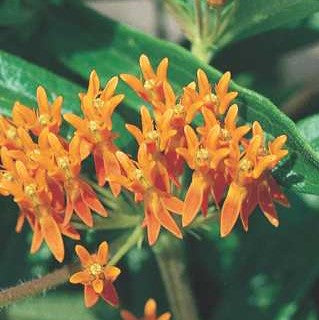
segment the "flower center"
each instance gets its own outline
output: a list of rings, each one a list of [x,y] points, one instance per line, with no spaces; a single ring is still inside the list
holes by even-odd
[[[14,127],[10,127],[6,132],[7,137],[12,140],[14,140],[17,136],[17,131]]]
[[[204,102],[209,104],[213,103],[211,104],[217,104],[218,100],[217,96],[215,94],[211,93],[207,94],[204,97]]]
[[[206,165],[210,158],[209,151],[205,148],[201,148],[197,150],[195,157],[196,164],[200,166]]]
[[[156,131],[158,130],[153,130],[147,133],[147,138],[148,138],[153,141],[155,141],[159,140],[160,136],[158,132]]]
[[[97,122],[95,121],[89,121],[89,129],[92,133],[96,133],[97,132],[99,127]]]
[[[104,104],[104,102],[101,98],[97,98],[93,100],[93,105],[95,109],[99,109],[103,108]]]
[[[67,157],[59,157],[57,160],[57,164],[60,169],[65,170],[69,169],[69,162]]]
[[[146,80],[144,83],[144,88],[147,90],[152,90],[154,88],[156,83],[155,82],[153,79],[148,79],[150,80]]]
[[[247,172],[251,171],[253,168],[253,164],[250,160],[246,159],[242,159],[240,162],[239,167],[240,171]]]
[[[174,115],[177,116],[185,116],[185,107],[181,104],[176,104],[173,109]]]
[[[47,114],[43,114],[39,116],[39,123],[43,126],[44,126],[48,125],[51,119],[49,115]]]
[[[2,174],[3,180],[4,178],[7,182],[8,181],[12,182],[14,179],[13,175],[9,172],[5,172]]]
[[[96,263],[95,263],[91,265],[90,264],[89,271],[93,276],[98,276],[103,272],[103,268],[100,264]]]
[[[33,199],[34,198],[36,197],[37,188],[35,184],[30,184],[25,187],[25,191],[26,195]]]
[[[220,137],[225,141],[229,141],[233,138],[232,137],[229,131],[225,129],[221,129],[220,133]]]

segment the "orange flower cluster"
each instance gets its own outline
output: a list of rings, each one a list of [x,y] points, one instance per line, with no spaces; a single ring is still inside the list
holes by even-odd
[[[142,55],[139,60],[143,77],[140,79],[132,75],[122,74],[121,78],[142,98],[153,108],[153,116],[144,105],[141,109],[141,129],[133,125],[127,125],[127,129],[135,138],[139,144],[138,161],[134,162],[121,152],[115,153],[125,171],[125,175],[110,178],[135,193],[135,201],[144,201],[145,215],[144,223],[148,230],[149,244],[155,243],[161,225],[180,238],[182,236],[170,213],[182,214],[182,226],[190,225],[200,210],[206,215],[211,197],[218,208],[226,192],[226,199],[221,210],[221,236],[227,236],[240,215],[245,231],[248,227],[248,218],[258,204],[272,225],[278,226],[278,219],[273,200],[287,206],[288,202],[270,172],[286,154],[287,150],[282,149],[286,141],[286,136],[281,136],[266,144],[263,131],[259,123],[255,122],[252,128],[248,125],[237,126],[238,106],[232,102],[237,96],[237,92],[229,91],[230,73],[226,72],[213,88],[204,71],[197,70],[197,83],[193,82],[185,87],[181,95],[177,96],[167,78],[168,60],[163,59],[155,72],[146,56]],[[174,186],[179,189],[185,161],[192,172],[192,180],[183,203],[172,195]],[[205,125],[195,129],[190,125],[201,116]]]
[[[155,301],[156,300],[150,299],[146,302],[144,310],[144,317],[140,319],[143,320],[170,320],[172,315],[168,312],[167,312],[158,317],[157,314],[157,305]],[[138,320],[138,318],[136,317],[131,313],[129,311],[123,310],[121,314],[123,320]]]
[[[33,230],[33,238],[31,248],[31,253],[37,252],[44,240],[57,260],[62,262],[64,258],[64,247],[62,235],[78,240],[80,236],[70,222],[74,212],[89,228],[93,225],[92,210],[104,217],[108,216],[107,212],[98,199],[91,186],[80,177],[81,162],[89,152],[88,144],[84,144],[81,136],[76,133],[69,143],[58,134],[63,120],[61,114],[62,97],[56,98],[50,105],[45,90],[38,86],[37,93],[38,110],[34,110],[18,102],[14,105],[11,118],[0,117],[0,142],[2,167],[0,181],[0,193],[5,196],[12,195],[20,210],[20,214],[15,231],[20,232],[26,219]],[[113,106],[110,90],[106,99]],[[90,94],[90,87],[88,94],[83,95],[83,99]],[[83,110],[87,105],[83,101]]]
[[[119,78],[113,77],[102,90],[95,70],[91,73],[87,92],[80,94],[82,117],[70,113],[64,114],[64,119],[76,129],[71,141],[67,141],[59,135],[62,119],[61,110],[62,98],[58,97],[50,104],[44,89],[40,86],[37,91],[38,110],[34,110],[19,103],[14,104],[11,118],[0,117],[0,140],[2,168],[0,179],[0,193],[5,196],[12,195],[21,212],[15,230],[20,231],[26,218],[34,233],[30,252],[36,252],[44,240],[58,261],[62,261],[65,255],[62,235],[79,240],[79,234],[71,224],[73,213],[89,227],[93,226],[92,210],[104,217],[108,215],[91,187],[80,175],[82,161],[93,155],[98,184],[103,187],[107,181],[114,196],[118,196],[122,187],[133,193],[136,201],[144,203],[144,225],[147,229],[148,240],[151,245],[155,243],[163,226],[177,237],[182,238],[182,232],[174,217],[181,216],[183,226],[188,226],[201,210],[205,216],[211,201],[219,208],[226,194],[221,210],[221,236],[227,236],[240,216],[244,229],[248,230],[248,219],[258,204],[272,225],[278,226],[278,219],[273,200],[287,206],[288,202],[271,174],[272,170],[287,153],[283,148],[287,136],[280,136],[267,144],[263,130],[258,122],[253,123],[252,128],[248,125],[237,126],[238,105],[232,103],[238,92],[229,91],[230,73],[226,72],[213,88],[203,70],[197,70],[197,81],[186,85],[179,97],[167,79],[168,59],[163,59],[155,71],[146,55],[141,55],[140,60],[142,79],[124,73],[120,76],[143,99],[151,106],[151,111],[145,106],[141,107],[141,128],[131,124],[125,126],[139,144],[136,161],[117,148],[114,143],[116,135],[112,130],[112,115],[116,107],[122,102],[124,95],[115,93]],[[183,201],[177,198],[186,164],[192,171],[192,180]],[[92,285],[91,292],[100,293],[101,286]],[[204,125],[193,127],[193,123],[201,119]]]
[[[75,249],[81,263],[83,270],[76,273],[71,276],[69,281],[74,284],[80,283],[84,285],[84,298],[85,306],[89,308],[96,304],[99,298],[100,297],[113,306],[117,306],[119,302],[118,296],[113,283],[122,272],[119,268],[107,264],[108,260],[109,250],[107,242],[103,241],[99,246],[97,253],[90,255],[88,251],[81,245],[77,245]]]

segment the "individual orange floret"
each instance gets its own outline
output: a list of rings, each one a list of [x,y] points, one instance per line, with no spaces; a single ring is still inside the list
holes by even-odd
[[[143,75],[143,79],[141,80],[134,76],[129,74],[120,74],[121,79],[127,83],[138,95],[148,102],[154,102],[163,101],[164,97],[163,84],[167,79],[168,59],[166,58],[162,59],[157,68],[156,73],[153,69],[150,62],[148,57],[143,54],[140,57],[140,67]]]
[[[44,128],[49,129],[47,130],[56,134],[58,133],[62,122],[61,111],[62,104],[64,99],[60,96],[55,99],[52,104],[49,103],[47,95],[45,90],[41,85],[37,89],[37,99],[38,109],[35,111],[25,106],[18,102],[14,106],[12,111],[12,115],[13,121],[16,125],[23,128],[27,130],[31,130],[34,135],[38,136]]]
[[[144,317],[141,318],[141,320],[170,320],[172,315],[168,312],[166,312],[160,316],[157,316],[157,305],[154,299],[148,299],[145,305],[144,312]],[[136,317],[130,312],[126,310],[122,310],[124,311],[121,311],[121,316],[123,320],[138,320],[138,318]]]
[[[1,147],[5,146],[9,149],[19,149],[22,147],[22,143],[19,138],[18,136],[17,129],[16,125],[11,120],[0,115],[0,145]]]
[[[6,190],[8,194],[11,194],[18,205],[20,209],[20,214],[15,231],[20,232],[26,218],[34,232],[31,248],[31,253],[35,253],[40,247],[44,239],[50,250],[58,261],[62,262],[64,258],[64,247],[62,237],[62,233],[74,239],[79,239],[79,234],[69,225],[61,226],[63,219],[60,213],[54,210],[53,197],[48,186],[44,169],[38,169],[33,176],[21,161],[14,162],[8,153],[7,149],[3,147],[1,150],[1,155],[2,165],[5,170],[1,172],[1,179],[0,184],[2,189]]]
[[[278,163],[281,159],[287,155],[288,151],[282,148],[288,138],[284,135],[278,137],[268,144],[268,148],[264,148],[264,138],[262,129],[258,122],[254,122],[253,127],[253,137],[245,147],[245,151],[241,152],[238,144],[234,144],[231,157],[228,165],[231,167],[233,180],[229,188],[221,213],[221,236],[225,236],[229,234],[240,215],[245,230],[248,230],[248,219],[255,208],[258,205],[271,224],[278,227],[279,223],[273,200],[285,206],[289,205],[288,200],[281,191],[276,181],[271,175],[271,171]]]
[[[47,134],[47,148],[51,149],[51,157],[47,159],[46,168],[50,177],[62,184],[66,194],[66,199],[65,218],[64,223],[67,224],[71,218],[74,211],[84,223],[89,226],[93,226],[93,220],[91,210],[93,210],[105,218],[108,214],[106,210],[100,202],[92,188],[80,177],[81,161],[79,154],[79,140],[75,135],[67,147],[64,147],[58,137],[52,133]]]
[[[198,92],[193,89],[193,103],[196,103],[198,106],[198,102],[201,102],[200,107],[204,106],[210,109],[217,115],[222,115],[225,113],[232,102],[237,96],[238,92],[234,91],[228,92],[229,88],[229,84],[231,79],[231,73],[229,72],[224,73],[217,84],[215,85],[214,92],[206,74],[203,70],[199,69],[197,72]],[[188,91],[192,90],[191,86]]]
[[[99,78],[94,70],[90,77],[88,92],[85,94],[81,94],[81,107],[84,115],[83,119],[73,114],[65,114],[64,119],[76,128],[76,134],[80,139],[80,155],[83,160],[92,152],[94,160],[97,177],[99,185],[104,186],[110,173],[120,174],[120,166],[115,156],[116,148],[113,141],[117,136],[112,131],[112,115],[114,110],[124,98],[124,95],[114,95],[118,81],[117,77],[112,78],[107,84],[103,90],[100,90],[100,85]],[[120,186],[115,183],[109,183],[113,193],[116,197],[120,192]]]
[[[246,125],[237,127],[236,124],[238,109],[237,105],[233,105],[228,111],[225,118],[224,123],[219,123],[211,110],[204,108],[203,111],[205,122],[205,126],[197,129],[201,135],[200,140],[197,136],[194,130],[189,126],[185,126],[185,134],[187,142],[187,148],[178,148],[177,152],[184,157],[189,167],[194,170],[191,183],[185,198],[183,212],[183,225],[185,226],[191,223],[200,209],[205,215],[207,212],[209,196],[211,193],[217,207],[223,196],[229,179],[227,168],[224,163],[230,152],[230,147],[232,143],[238,143],[242,138],[251,128]]]
[[[74,284],[80,283],[84,285],[84,298],[85,306],[89,308],[96,304],[99,298],[100,297],[113,306],[117,306],[119,302],[118,296],[115,288],[113,282],[117,279],[121,272],[119,268],[107,264],[108,260],[109,251],[107,242],[105,241],[99,245],[98,252],[95,254],[90,255],[88,251],[82,246],[78,245],[74,248],[80,260],[82,267],[82,271],[76,273],[71,276],[69,281]]]
[[[161,225],[179,238],[182,238],[182,234],[173,218],[171,216],[171,212],[181,214],[183,203],[177,198],[170,194],[170,185],[168,173],[164,166],[159,162],[154,161],[147,152],[146,144],[142,144],[139,149],[138,154],[138,162],[131,160],[125,153],[118,151],[116,155],[125,173],[125,176],[115,176],[111,178],[120,183],[124,187],[135,194],[135,201],[144,201],[144,212],[145,216],[143,224],[147,229],[149,245],[154,245],[159,235]]]

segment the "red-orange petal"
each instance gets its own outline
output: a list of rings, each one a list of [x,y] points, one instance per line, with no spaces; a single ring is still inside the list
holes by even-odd
[[[103,292],[101,293],[101,297],[108,303],[113,306],[117,306],[119,303],[119,299],[115,288],[111,281],[105,281],[104,286]]]
[[[95,305],[97,302],[99,298],[99,295],[96,293],[91,285],[85,285],[84,290],[84,299],[85,305],[88,309],[89,308]]]

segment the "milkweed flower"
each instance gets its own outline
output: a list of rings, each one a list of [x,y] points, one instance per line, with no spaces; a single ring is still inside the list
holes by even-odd
[[[114,95],[118,81],[118,77],[113,77],[106,85],[104,89],[100,91],[100,81],[95,71],[91,72],[87,94],[81,94],[81,107],[84,115],[83,119],[71,113],[65,114],[64,119],[72,125],[76,130],[76,134],[80,140],[80,153],[81,159],[85,159],[91,152],[93,155],[98,182],[100,186],[104,185],[110,173],[120,174],[120,166],[115,155],[117,149],[113,141],[117,137],[112,131],[112,115],[114,110],[120,103],[123,99],[125,95]],[[110,182],[110,186],[113,193],[116,197],[120,192],[120,185]]]
[[[30,172],[24,164],[20,160],[15,161],[9,156],[9,152],[4,146],[1,150],[1,157],[2,165],[4,169],[1,173],[1,178],[0,183],[1,189],[6,191],[8,195],[12,195],[20,210],[20,214],[15,231],[20,232],[26,218],[33,230],[33,238],[31,246],[31,253],[38,251],[44,239],[50,250],[58,261],[62,262],[64,258],[64,247],[62,237],[62,233],[74,239],[79,239],[79,235],[73,227],[68,224],[62,225],[63,219],[60,212],[55,209],[53,197],[46,178],[46,174],[43,169],[39,169],[34,173]]]
[[[280,136],[268,143],[268,149],[264,145],[264,136],[262,128],[258,122],[254,122],[253,127],[253,137],[245,147],[245,149],[242,153],[237,143],[233,145],[232,155],[229,161],[232,168],[232,173],[233,179],[230,185],[221,213],[221,236],[225,236],[229,234],[240,215],[244,228],[248,230],[248,218],[258,204],[261,210],[272,225],[278,226],[279,222],[273,200],[285,206],[289,205],[288,201],[275,180],[271,175],[271,171],[289,151],[282,149],[287,139],[285,135]]]
[[[155,72],[147,56],[142,54],[139,61],[143,77],[141,80],[134,76],[129,74],[120,74],[121,79],[127,83],[139,96],[148,102],[155,103],[164,99],[163,84],[167,79],[168,59],[166,58],[162,59]]]
[[[154,161],[147,152],[146,145],[142,144],[139,148],[137,162],[130,159],[125,153],[118,151],[116,155],[124,171],[125,175],[117,176],[112,176],[111,179],[121,184],[122,186],[135,194],[135,201],[144,201],[144,214],[145,216],[143,224],[147,228],[148,240],[150,245],[154,245],[159,235],[161,225],[179,238],[182,238],[181,231],[172,217],[171,212],[179,214],[182,212],[182,201],[170,194],[170,186],[169,177],[166,168],[159,162]]]
[[[76,253],[81,262],[82,270],[72,275],[69,280],[73,284],[84,284],[84,298],[85,306],[89,308],[95,305],[100,297],[113,306],[117,306],[119,302],[118,296],[115,288],[113,282],[117,279],[121,272],[121,270],[117,267],[108,265],[109,248],[107,242],[105,241],[99,245],[97,253],[91,255],[82,245],[77,245],[75,248]]]
[[[100,202],[97,197],[91,186],[80,177],[81,161],[79,154],[79,145],[80,141],[76,135],[65,148],[56,135],[52,133],[48,133],[47,138],[47,146],[51,151],[51,157],[47,159],[46,168],[50,177],[63,184],[63,187],[66,193],[66,202],[64,223],[67,224],[71,219],[73,212],[75,212],[82,221],[87,225],[91,227],[93,226],[93,219],[91,210],[93,210],[101,216],[106,217],[108,214],[106,210]]]
[[[38,109],[35,111],[28,107],[18,102],[14,106],[12,112],[12,118],[14,123],[19,127],[21,127],[27,130],[31,130],[34,135],[38,136],[43,129],[47,128],[47,130],[56,134],[59,132],[62,121],[61,111],[63,100],[61,96],[57,97],[52,103],[53,104],[49,103],[47,95],[45,90],[41,85],[37,89],[37,99]]]
[[[170,320],[172,315],[168,312],[166,312],[160,316],[157,316],[157,305],[154,299],[148,299],[145,305],[144,312],[144,317],[140,318],[140,320]],[[126,310],[122,310],[121,312],[121,316],[123,320],[138,320],[138,318],[136,317],[130,312]]]

